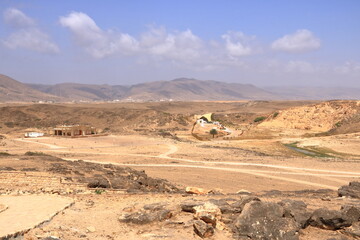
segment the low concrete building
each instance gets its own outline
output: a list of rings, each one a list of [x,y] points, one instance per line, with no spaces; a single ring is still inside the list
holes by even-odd
[[[25,135],[25,138],[35,138],[44,136],[44,133],[36,132],[27,132],[23,135]]]
[[[93,127],[82,125],[60,125],[62,126],[58,126],[53,129],[53,135],[55,136],[72,137],[87,136],[92,135],[96,135],[97,133],[97,131],[95,127]]]

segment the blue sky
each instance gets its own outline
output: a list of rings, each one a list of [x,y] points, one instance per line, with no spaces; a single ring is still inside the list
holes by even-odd
[[[157,80],[169,80],[180,77],[188,77],[200,79],[254,84],[260,86],[284,85],[360,87],[360,1],[355,0],[277,1],[204,1],[88,1],[19,1],[1,0],[0,5],[0,72],[23,82],[51,84],[69,82],[124,85]]]

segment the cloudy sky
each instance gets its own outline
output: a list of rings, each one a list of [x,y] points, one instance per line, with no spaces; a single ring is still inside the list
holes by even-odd
[[[158,80],[169,80],[181,77],[254,84],[260,86],[335,86],[360,87],[360,0],[304,0],[300,1],[256,0],[234,0],[216,1],[212,0],[152,1],[141,0],[127,1],[64,0],[60,1],[37,0],[32,1],[0,0],[0,73],[8,75],[22,82],[52,84],[63,82],[70,82],[125,85]]]

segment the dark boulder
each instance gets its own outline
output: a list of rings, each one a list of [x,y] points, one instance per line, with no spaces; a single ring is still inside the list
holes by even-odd
[[[340,210],[344,218],[345,219],[350,223],[358,222],[360,219],[360,207],[349,205],[345,205],[341,207],[341,210]]]
[[[307,211],[307,206],[303,201],[299,201],[287,199],[278,202],[279,206],[280,204],[284,209],[285,211],[284,216],[287,217],[292,218],[298,223],[300,228],[305,228],[307,225],[308,221],[311,216],[311,212]]]
[[[237,210],[235,209],[231,206],[230,205],[226,200],[222,199],[218,200],[214,199],[209,199],[211,200],[207,200],[211,203],[212,203],[218,207],[219,207],[220,210],[222,214],[234,213]]]
[[[338,190],[338,194],[341,198],[343,196],[355,198],[360,198],[360,182],[350,182],[349,185],[340,187]]]
[[[334,210],[330,210],[323,208],[314,211],[309,220],[308,219],[308,224],[312,226],[324,229],[333,230],[337,230],[346,227],[350,226],[352,224],[348,221],[347,221],[342,212]]]
[[[241,198],[242,199],[235,202],[230,205],[234,210],[234,213],[240,213],[246,204],[251,202],[254,201],[262,201],[258,198],[253,196],[245,196]]]
[[[299,239],[298,232],[299,228],[297,223],[292,218],[288,218],[284,217],[285,211],[283,207],[278,204],[274,203],[255,201],[251,201],[245,205],[241,213],[235,221],[234,226],[234,230],[235,236],[239,239],[243,239],[247,237],[251,239],[259,239],[295,240]]]
[[[104,178],[95,178],[93,179],[89,179],[88,181],[88,185],[86,185],[90,188],[110,188],[110,185],[108,181]]]
[[[180,204],[182,211],[187,212],[195,213],[196,212],[195,207],[204,205],[204,202],[193,200],[188,200]]]

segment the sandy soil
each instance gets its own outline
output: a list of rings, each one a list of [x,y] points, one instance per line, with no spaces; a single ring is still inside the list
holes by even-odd
[[[263,200],[276,202],[281,199],[288,198],[306,201],[310,209],[325,207],[332,209],[339,209],[341,205],[348,203],[358,204],[350,199],[337,197],[336,190],[351,181],[360,181],[360,133],[341,134],[332,136],[313,137],[316,132],[310,129],[293,126],[276,129],[255,124],[253,119],[257,116],[268,116],[272,118],[274,112],[290,107],[302,106],[310,102],[284,102],[224,102],[178,103],[111,104],[43,105],[10,105],[6,110],[7,115],[0,116],[7,122],[15,116],[22,117],[21,124],[16,128],[3,127],[0,137],[0,155],[2,154],[0,166],[0,193],[6,195],[29,195],[48,194],[65,195],[75,201],[74,205],[55,216],[49,224],[39,226],[25,235],[25,239],[36,240],[50,235],[69,240],[80,239],[199,239],[192,227],[192,215],[179,211],[179,204],[189,198],[204,200],[212,198],[240,199],[236,192],[242,189],[258,195]],[[36,168],[46,164],[39,159],[23,156],[27,152],[39,152],[64,159],[67,165],[81,159],[85,162],[99,163],[103,172],[89,171],[88,175],[102,173],[108,182],[112,172],[105,169],[104,164],[143,170],[151,177],[166,179],[183,190],[187,186],[200,187],[227,195],[193,196],[189,195],[139,192],[130,195],[125,189],[97,191],[88,188],[85,183],[79,184],[70,183],[69,176],[51,172],[39,172]],[[94,119],[93,123],[105,128],[110,121],[114,135],[84,138],[45,137],[33,139],[21,138],[23,129],[30,121],[43,123],[48,125],[57,118],[50,113],[55,109],[61,109],[63,120],[76,113],[86,122],[91,114]],[[201,142],[193,138],[188,130],[168,130],[172,134],[162,138],[157,127],[161,122],[162,134],[167,129],[184,128],[191,115],[204,112],[214,112],[222,119],[235,124],[244,124],[249,131],[239,140],[216,140]],[[166,202],[174,214],[170,221],[142,226],[122,223],[118,220],[123,214],[135,212],[148,203]],[[310,227],[300,232],[300,240],[318,239],[340,239],[344,236],[339,232],[331,232]],[[314,148],[333,154],[333,157],[312,157],[290,149],[283,144],[296,143],[298,147],[306,149]],[[215,239],[233,239],[230,230],[216,230]],[[150,133],[133,130],[149,122]],[[314,193],[315,189],[330,189],[326,194]],[[326,129],[333,125],[339,119],[330,119]],[[150,116],[150,120],[141,116],[145,110]],[[27,121],[28,114],[36,113],[41,112]],[[301,108],[300,114],[306,114],[306,108]],[[7,185],[12,191],[3,190]],[[20,166],[20,170],[10,170]],[[281,194],[271,190],[281,190]],[[78,119],[77,115],[69,120]],[[10,210],[6,209],[0,216]]]
[[[246,189],[250,191],[258,191],[275,189],[282,190],[316,189],[323,188],[336,189],[350,181],[360,179],[360,166],[356,160],[324,159],[300,156],[279,144],[279,140],[249,140],[202,142],[198,143],[178,142],[167,139],[133,135],[119,136],[118,135],[93,138],[79,138],[67,139],[54,137],[33,139],[8,139],[7,149],[8,153],[24,153],[35,149],[71,161],[82,160],[105,163],[113,163],[122,166],[129,166],[139,170],[145,170],[150,176],[167,179],[178,184],[185,186],[191,185],[209,189],[220,188],[225,192],[235,192],[240,189]],[[330,142],[329,136],[305,141],[321,142]],[[357,138],[350,141],[348,137],[343,140],[356,145]],[[288,139],[284,142],[298,141],[300,139]],[[348,148],[353,150],[354,146]],[[338,141],[343,141],[338,137]],[[249,184],[254,182],[258,184]]]

